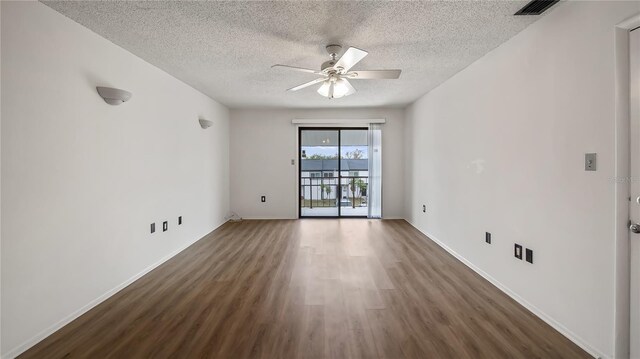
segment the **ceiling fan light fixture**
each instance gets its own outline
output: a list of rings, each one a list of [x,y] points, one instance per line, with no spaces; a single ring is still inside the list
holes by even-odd
[[[344,79],[339,78],[334,80],[329,79],[323,82],[323,83],[317,91],[321,95],[328,98],[339,98],[347,96],[353,93],[348,85]],[[331,94],[331,87],[333,81],[333,94]]]
[[[350,92],[350,86],[347,85],[347,81],[344,79],[340,78],[336,80],[334,88],[334,98],[338,98],[350,95],[354,92]]]
[[[322,83],[322,85],[318,88],[317,93],[325,97],[329,97],[330,80],[327,80]]]

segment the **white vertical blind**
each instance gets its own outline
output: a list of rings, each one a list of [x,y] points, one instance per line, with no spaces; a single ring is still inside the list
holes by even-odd
[[[368,218],[382,218],[382,171],[382,146],[381,137],[382,133],[381,128],[382,125],[378,123],[371,123],[369,126],[368,138],[369,160],[369,174],[368,197],[369,202],[368,211]]]

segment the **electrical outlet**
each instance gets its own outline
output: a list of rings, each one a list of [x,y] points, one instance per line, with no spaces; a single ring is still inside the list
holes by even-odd
[[[164,221],[163,224],[163,232],[167,231],[168,229],[168,221]]]
[[[518,244],[515,244],[514,251],[514,256],[518,259],[522,260],[522,246]]]
[[[266,202],[266,196],[261,196],[261,202],[264,202],[262,203]]]
[[[485,232],[485,242],[489,244],[491,244],[491,233],[487,232]]]
[[[182,223],[182,216],[179,216],[178,219],[178,225],[181,225]]]
[[[532,263],[533,263],[533,250],[527,248],[525,252],[525,257],[527,262]]]
[[[155,233],[155,223],[152,223],[150,226],[150,231],[151,233]]]
[[[422,209],[423,213],[426,213],[426,205],[422,205]]]

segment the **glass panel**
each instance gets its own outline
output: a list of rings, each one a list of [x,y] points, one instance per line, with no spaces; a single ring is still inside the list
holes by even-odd
[[[300,157],[300,213],[301,217],[310,217],[325,216],[334,217],[339,215],[337,203],[340,197],[338,192],[338,155],[339,147],[338,141],[339,135],[338,130],[306,130],[301,130]]]
[[[369,130],[369,174],[368,194],[369,218],[382,218],[382,167],[382,146],[381,137],[382,133],[380,124],[371,124]]]
[[[368,143],[368,130],[358,129],[342,129],[340,136],[340,154],[341,160],[340,187],[341,196],[340,201],[341,211],[341,216],[347,217],[352,216],[368,216],[368,178],[369,174],[368,169],[369,162]]]

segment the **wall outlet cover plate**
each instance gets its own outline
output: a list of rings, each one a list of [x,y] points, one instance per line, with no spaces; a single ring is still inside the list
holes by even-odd
[[[597,169],[597,154],[595,153],[586,153],[585,156],[585,171],[596,171]]]

